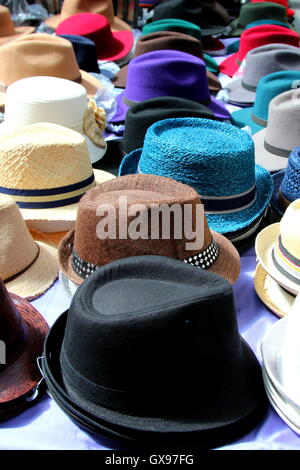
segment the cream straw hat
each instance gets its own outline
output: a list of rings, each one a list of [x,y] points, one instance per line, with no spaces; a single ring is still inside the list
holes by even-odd
[[[267,227],[258,234],[255,246],[257,257],[264,270],[281,286],[291,293],[297,295],[300,290],[300,199],[297,199],[289,205],[280,223],[273,224]]]
[[[93,171],[88,154],[88,149],[84,138],[80,133],[52,123],[40,123],[17,127],[14,131],[4,133],[0,139],[0,193],[10,195],[17,203],[20,208],[24,218],[30,227],[43,232],[54,232],[66,230],[74,226],[77,212],[77,203],[84,193],[95,185],[114,178],[112,174],[99,170]]]
[[[38,76],[21,79],[15,82],[8,87],[6,93],[6,98],[4,122],[0,127],[1,132],[11,130],[20,125],[34,124],[40,122],[50,122],[64,126],[79,132],[84,135],[88,148],[91,162],[94,163],[102,158],[106,151],[107,145],[102,136],[102,133],[105,127],[105,112],[101,108],[97,108],[95,104],[95,112],[87,104],[87,94],[85,88],[80,84],[60,78],[44,76]],[[95,117],[100,116],[102,111],[102,122],[97,122]]]
[[[8,290],[13,293],[28,299],[32,299],[37,297],[46,291],[53,283],[57,277],[58,273],[58,267],[57,250],[50,244],[40,241],[36,242],[30,233],[23,219],[20,211],[16,203],[9,196],[0,195],[0,237],[1,241],[0,252],[0,276],[4,281]]]

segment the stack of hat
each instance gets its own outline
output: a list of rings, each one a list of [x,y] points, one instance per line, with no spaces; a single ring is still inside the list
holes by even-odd
[[[294,302],[295,296],[299,293],[300,277],[299,261],[300,259],[299,242],[300,230],[300,199],[295,199],[287,208],[280,222],[271,225],[267,227],[257,236],[255,248],[257,257],[259,262],[255,276],[255,288],[257,293],[263,302],[275,313],[280,316],[286,316]]]
[[[288,311],[288,316],[282,319],[273,325],[264,338],[261,348],[262,354],[262,363],[264,383],[269,400],[273,407],[286,424],[296,433],[300,435],[300,400],[299,395],[300,381],[299,340],[298,336],[300,324],[300,317],[299,313],[300,303],[300,296],[297,295],[292,308]]]

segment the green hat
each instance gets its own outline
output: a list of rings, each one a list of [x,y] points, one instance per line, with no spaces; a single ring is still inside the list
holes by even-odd
[[[246,108],[233,112],[231,116],[232,123],[239,127],[244,126],[248,126],[251,128],[252,134],[254,134],[267,126],[268,116],[268,110],[270,101],[278,95],[293,88],[297,88],[300,87],[300,71],[280,71],[267,75],[259,80],[256,92],[256,96],[254,106]]]
[[[240,12],[239,17],[232,21],[229,26],[232,28],[228,36],[240,36],[249,23],[255,22],[259,20],[266,19],[275,20],[288,25],[288,21],[285,7],[276,3],[261,1],[263,2],[251,3],[247,3],[242,6]]]
[[[201,28],[197,25],[191,22],[175,18],[164,19],[155,21],[145,25],[142,29],[142,35],[148,34],[161,31],[173,31],[189,35],[196,38],[201,42],[202,40],[202,33]],[[203,59],[205,63],[208,70],[213,73],[219,73],[219,68],[217,63],[209,54],[204,54]]]

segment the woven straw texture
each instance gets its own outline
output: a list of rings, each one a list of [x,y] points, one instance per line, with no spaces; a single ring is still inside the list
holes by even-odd
[[[120,175],[135,173],[139,170],[141,173],[156,174],[172,178],[189,185],[196,189],[200,196],[227,196],[242,193],[248,190],[255,184],[257,189],[256,199],[252,206],[237,212],[218,214],[207,214],[207,218],[210,228],[221,233],[232,232],[246,227],[256,220],[264,211],[270,200],[273,187],[271,176],[265,169],[254,165],[254,148],[252,139],[248,134],[234,126],[212,120],[191,118],[180,118],[161,121],[151,126],[146,133],[143,149],[132,152],[124,158],[120,167]]]
[[[8,196],[0,196],[0,236],[1,240],[0,261],[0,277],[4,280],[9,291],[28,299],[32,299],[37,297],[43,293],[52,285],[58,274],[57,250],[46,238],[37,244],[31,236],[16,204]],[[15,275],[14,279],[8,280]]]
[[[288,164],[281,184],[281,190],[283,194],[289,201],[293,201],[296,199],[300,198],[300,147],[296,147],[291,153],[288,160]]]
[[[59,250],[60,267],[65,274],[78,284],[84,282],[74,271],[72,267],[72,248],[85,261],[101,266],[118,259],[131,256],[156,254],[180,259],[184,259],[206,249],[211,242],[213,237],[220,246],[220,255],[210,269],[228,279],[231,283],[235,281],[239,273],[239,255],[231,243],[223,237],[217,234],[212,235],[205,220],[200,230],[204,230],[204,240],[202,249],[192,250],[186,250],[185,244],[187,240],[184,236],[177,240],[170,231],[170,239],[163,239],[161,233],[158,239],[151,239],[151,228],[150,205],[165,204],[169,205],[176,204],[191,204],[193,208],[193,230],[197,229],[195,219],[196,214],[195,209],[200,202],[199,196],[193,189],[172,180],[150,175],[132,175],[116,179],[98,186],[87,192],[85,196],[80,200],[75,230],[69,232],[62,241]],[[128,206],[139,203],[144,205],[143,213],[149,222],[149,229],[148,238],[134,240],[128,237],[122,240],[118,229],[121,216],[119,210],[119,196],[127,196]],[[101,216],[95,217],[96,211],[100,204],[110,203],[116,209],[117,225],[116,239],[108,238],[104,239],[98,238],[96,230]],[[128,217],[125,221],[126,229],[133,217]]]

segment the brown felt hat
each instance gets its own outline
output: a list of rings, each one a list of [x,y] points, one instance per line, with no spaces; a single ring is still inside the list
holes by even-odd
[[[203,50],[201,42],[196,38],[189,35],[173,31],[160,31],[158,32],[154,32],[140,37],[137,42],[134,57],[136,57],[146,53],[158,50],[176,50],[190,54],[203,59]],[[123,66],[113,82],[116,87],[125,88],[126,86],[128,70],[128,64]],[[216,76],[211,72],[207,70],[209,89],[216,92],[222,88],[221,84]]]
[[[33,33],[36,28],[29,26],[20,26],[16,27],[12,21],[10,12],[8,8],[0,4],[0,46],[6,43],[15,39],[20,36]]]
[[[120,177],[102,184],[92,189],[80,200],[75,228],[70,231],[63,239],[59,248],[60,268],[67,277],[78,285],[92,272],[106,264],[122,258],[141,255],[160,255],[178,259],[201,268],[208,269],[234,283],[240,273],[240,263],[239,254],[229,240],[216,232],[210,231],[203,211],[199,217],[196,210],[203,207],[197,192],[189,186],[168,178],[154,175],[140,174]],[[163,231],[165,227],[160,218],[159,226],[155,237],[153,234],[153,207],[160,208],[162,204],[170,208],[174,204],[184,212],[186,203],[190,206],[193,231],[199,230],[203,236],[200,248],[187,249],[186,243],[190,241],[186,235],[186,229],[183,215],[180,221],[180,231],[178,236],[178,224],[174,222],[174,217],[170,225],[170,235],[166,238]],[[120,197],[127,199],[128,214],[133,205],[141,204],[140,213],[143,220],[148,220],[148,232],[145,236],[134,239],[127,235],[134,217],[123,215]],[[103,237],[98,235],[99,223],[102,219],[98,208],[105,209],[108,205],[114,209],[113,215],[109,215],[111,222],[116,224],[116,231],[114,236]],[[201,218],[200,228],[195,222]]]
[[[91,97],[95,95],[98,89],[102,89],[104,87],[97,79],[87,72],[80,70],[76,58],[71,42],[61,37],[40,33],[20,37],[0,47],[0,80],[6,88],[7,87],[18,80],[29,77],[38,76],[48,76],[66,79],[79,83],[85,87],[87,94]],[[0,104],[4,105],[5,95],[2,90],[0,94]]]
[[[112,0],[64,0],[61,10],[60,14],[49,17],[45,22],[47,25],[55,29],[64,20],[76,14],[84,12],[94,13],[105,16],[108,20],[110,24],[112,31],[116,31],[129,30],[131,29],[127,23],[116,16],[114,16],[114,11],[113,4]]]
[[[1,354],[0,359],[0,420],[6,415],[15,414],[30,405],[33,393],[38,385],[42,378],[37,363],[37,358],[42,355],[43,345],[48,329],[48,325],[40,313],[29,303],[25,300],[13,294],[9,295],[5,285],[0,279],[0,302],[1,306],[0,321]]]

